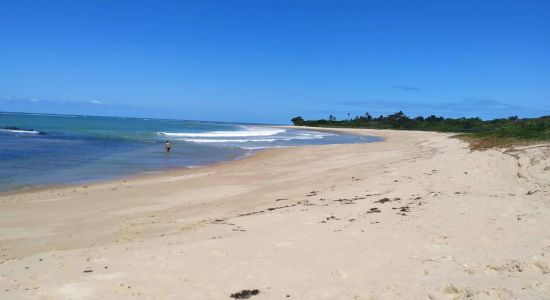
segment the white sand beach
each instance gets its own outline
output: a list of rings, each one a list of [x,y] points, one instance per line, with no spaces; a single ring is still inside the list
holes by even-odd
[[[244,290],[259,290],[252,299],[550,299],[550,147],[546,145],[518,147],[515,151],[496,150],[470,151],[466,143],[442,133],[380,130],[341,129],[346,132],[383,136],[385,142],[271,149],[241,160],[195,169],[180,170],[88,185],[57,187],[0,195],[0,299],[230,299],[231,294]]]

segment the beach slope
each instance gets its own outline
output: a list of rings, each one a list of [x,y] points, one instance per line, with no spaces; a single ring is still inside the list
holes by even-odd
[[[330,145],[272,149],[242,160],[196,169],[180,170],[84,186],[58,187],[0,195],[0,299],[231,299],[230,295],[243,290],[259,290],[252,299],[549,299],[550,288],[550,147],[540,145],[508,150],[471,151],[465,142],[440,133],[379,130],[343,130],[347,132],[382,136],[386,141],[366,144]]]

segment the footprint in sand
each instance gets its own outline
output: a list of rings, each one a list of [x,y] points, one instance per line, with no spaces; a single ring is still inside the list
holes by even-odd
[[[491,299],[513,299],[514,297],[513,293],[509,290],[505,288],[490,288],[486,290],[476,293]]]
[[[504,272],[508,272],[512,273],[519,272],[523,272],[524,270],[524,263],[521,262],[516,260],[511,261],[501,265],[486,265],[485,269],[489,271]]]
[[[459,289],[452,284],[444,288],[444,293],[447,294],[458,294],[460,293]]]
[[[532,264],[544,274],[546,274],[550,273],[550,266],[544,262],[540,261],[538,261]]]

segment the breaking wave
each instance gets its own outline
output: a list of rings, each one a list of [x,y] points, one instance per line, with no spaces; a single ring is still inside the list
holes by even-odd
[[[335,134],[329,133],[300,131],[266,127],[254,126],[240,126],[240,130],[228,131],[189,132],[157,132],[157,135],[177,141],[181,141],[193,143],[226,146],[233,146],[245,149],[259,149],[268,147],[287,146],[297,142],[300,143],[307,143],[306,140],[318,140]]]
[[[40,132],[35,130],[31,130],[15,129],[0,129],[0,132],[14,133],[21,134],[40,134]]]
[[[242,127],[246,130],[230,131],[215,131],[198,133],[186,132],[159,132],[157,133],[164,136],[173,137],[196,137],[209,138],[232,137],[247,137],[270,136],[280,134],[286,132],[284,129],[270,128]]]
[[[277,140],[278,139],[177,139],[180,140],[189,142],[202,143],[237,143],[256,142],[273,142]]]

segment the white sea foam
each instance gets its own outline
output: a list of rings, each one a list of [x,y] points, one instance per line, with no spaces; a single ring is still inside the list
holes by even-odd
[[[281,145],[277,146],[264,146],[242,147],[242,149],[249,150],[259,150],[263,149],[280,148],[284,148],[295,147],[293,146],[286,146]]]
[[[302,140],[317,139],[324,138],[324,137],[332,135],[333,134],[319,134],[313,133],[311,134],[300,134],[296,136],[292,137],[292,139],[297,140]]]
[[[176,139],[179,140],[197,143],[237,143],[256,142],[273,142],[277,140],[278,139]]]
[[[21,134],[39,134],[39,131],[31,130],[25,130],[7,129],[0,129],[0,132],[18,133]]]
[[[227,131],[193,132],[157,132],[158,135],[168,137],[177,141],[183,141],[195,143],[214,144],[233,144],[256,143],[273,143],[269,148],[276,147],[276,142],[286,142],[294,140],[309,140],[320,139],[334,134],[328,133],[301,131],[292,131],[288,132],[284,129],[255,126],[240,126],[244,130]],[[244,149],[258,149],[267,148],[264,144],[258,145],[250,145],[253,147],[240,147]]]
[[[242,127],[246,130],[232,131],[215,131],[198,133],[184,132],[158,132],[158,134],[171,137],[198,137],[207,138],[230,137],[247,137],[266,136],[270,136],[286,132],[287,131],[283,129],[262,127]]]

